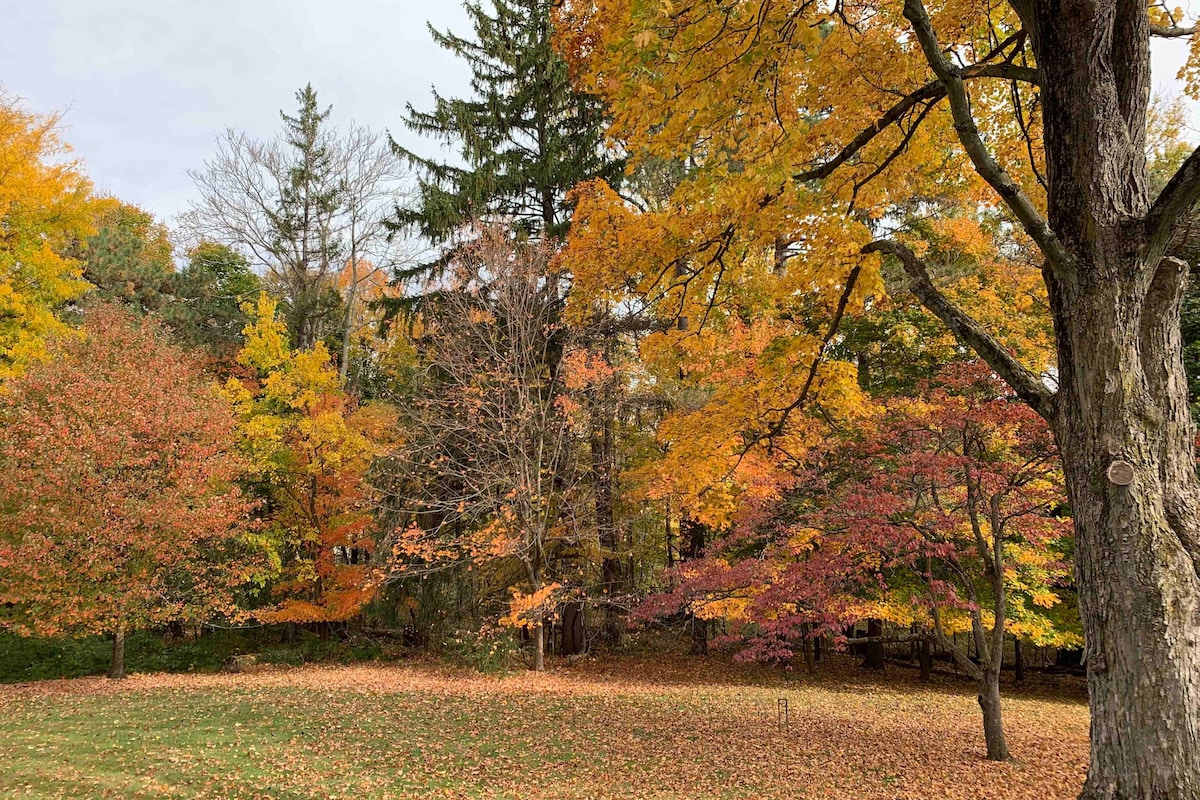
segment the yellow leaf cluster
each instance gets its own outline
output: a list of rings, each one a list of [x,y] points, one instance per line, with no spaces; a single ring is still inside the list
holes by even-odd
[[[45,357],[45,340],[67,329],[54,313],[64,304],[82,294],[88,286],[81,279],[81,264],[68,255],[72,247],[92,233],[92,187],[76,160],[69,159],[69,147],[59,138],[57,115],[41,116],[27,112],[0,88],[0,382],[17,373],[31,360]]]

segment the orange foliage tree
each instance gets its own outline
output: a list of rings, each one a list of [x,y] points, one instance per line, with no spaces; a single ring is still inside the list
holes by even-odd
[[[243,467],[234,450],[235,419],[228,403],[219,397],[192,356],[167,342],[157,323],[136,320],[129,312],[102,305],[88,310],[82,333],[53,339],[48,361],[31,365],[0,392],[0,624],[25,634],[105,633],[115,636],[111,677],[124,677],[123,646],[125,632],[168,621],[202,622],[215,616],[236,617],[235,592],[261,566],[248,534],[251,506],[234,482]]]

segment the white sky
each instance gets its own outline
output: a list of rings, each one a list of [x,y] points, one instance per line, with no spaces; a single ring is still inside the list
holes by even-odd
[[[164,221],[186,209],[193,190],[184,170],[199,167],[212,152],[214,136],[229,126],[266,138],[279,130],[278,109],[293,110],[295,90],[311,80],[323,104],[333,104],[335,123],[353,120],[376,129],[387,129],[411,150],[433,154],[439,145],[410,134],[400,123],[407,102],[424,111],[431,107],[430,87],[447,96],[465,96],[469,74],[463,63],[433,44],[424,22],[465,35],[471,32],[458,0],[0,0],[0,86],[25,99],[32,111],[47,112],[67,108],[67,137],[99,188],[145,208]],[[1156,90],[1178,91],[1174,77],[1187,52],[1183,40],[1155,44],[1154,72]],[[1200,129],[1200,119],[1193,113],[1193,128]]]
[[[294,91],[311,81],[323,105],[332,104],[335,124],[353,120],[377,130],[386,129],[417,152],[435,153],[439,145],[409,133],[400,122],[407,102],[424,111],[431,107],[431,86],[448,96],[465,95],[470,74],[463,64],[431,41],[425,22],[465,35],[471,32],[458,0],[71,0],[0,0],[0,86],[24,99],[32,111],[47,112],[68,108],[66,137],[100,189],[140,206],[165,220],[186,209],[193,190],[185,170],[199,167],[214,150],[214,137],[226,127],[234,127],[266,139],[280,128],[279,109],[295,110]]]

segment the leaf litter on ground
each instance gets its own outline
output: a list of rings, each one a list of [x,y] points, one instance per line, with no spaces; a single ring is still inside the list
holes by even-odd
[[[1013,762],[986,762],[978,707],[969,685],[946,678],[925,686],[894,670],[882,677],[860,672],[847,657],[824,662],[817,677],[732,665],[715,657],[704,660],[617,658],[495,678],[435,664],[302,667],[229,675],[138,674],[120,683],[99,678],[31,683],[0,688],[0,796],[19,798],[599,798],[980,798],[1045,800],[1075,797],[1083,781],[1087,762],[1088,715],[1077,688],[1046,686],[1006,698],[1003,709]],[[787,699],[787,726],[779,720],[779,699]]]

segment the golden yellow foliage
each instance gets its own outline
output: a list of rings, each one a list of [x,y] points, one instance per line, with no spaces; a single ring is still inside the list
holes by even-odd
[[[82,172],[79,162],[68,157],[70,150],[60,137],[58,115],[37,115],[24,110],[17,100],[0,91],[0,282],[0,381],[21,371],[28,362],[45,356],[45,339],[67,329],[56,316],[57,308],[82,294],[88,286],[80,279],[81,263],[67,255],[71,248],[92,232],[92,186]]]

